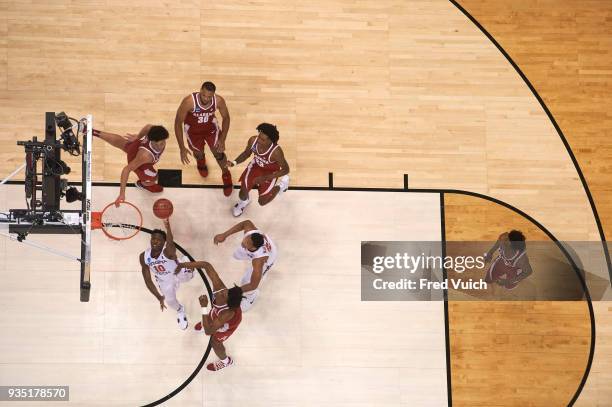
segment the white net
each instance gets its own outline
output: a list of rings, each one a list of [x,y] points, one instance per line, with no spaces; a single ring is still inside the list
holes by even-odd
[[[119,206],[115,206],[115,204],[111,204],[106,207],[101,214],[101,219],[102,229],[107,236],[116,240],[123,240],[128,239],[134,236],[139,232],[142,225],[142,216],[140,210],[135,206],[128,202],[122,202]]]

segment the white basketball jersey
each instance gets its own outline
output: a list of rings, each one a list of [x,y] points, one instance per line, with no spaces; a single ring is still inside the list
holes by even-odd
[[[177,261],[172,259],[167,258],[164,254],[165,244],[160,255],[156,258],[151,257],[151,248],[149,248],[145,251],[144,258],[145,264],[149,267],[150,271],[154,276],[157,281],[165,281],[170,279],[174,277],[174,273],[177,265]]]
[[[275,262],[277,255],[277,251],[276,247],[274,243],[269,237],[258,230],[250,230],[252,231],[245,232],[244,236],[248,236],[255,233],[258,233],[262,235],[264,239],[264,244],[254,252],[249,251],[240,245],[233,255],[234,258],[240,260],[251,260],[267,256],[268,258],[266,262],[268,264],[272,264]]]

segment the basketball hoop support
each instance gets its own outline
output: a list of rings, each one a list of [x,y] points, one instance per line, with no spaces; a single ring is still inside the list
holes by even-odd
[[[81,262],[81,259],[72,255],[63,252],[39,243],[33,242],[29,240],[20,240],[18,235],[11,234],[0,232],[0,235],[7,237],[10,240],[16,241],[23,244],[36,248],[46,251],[50,253],[76,261]]]
[[[25,161],[22,165],[10,174],[4,179],[0,182],[0,185],[2,185],[9,181],[9,180],[22,170],[26,165]]]

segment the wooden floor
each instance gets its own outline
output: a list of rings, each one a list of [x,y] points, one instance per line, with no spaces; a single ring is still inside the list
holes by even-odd
[[[463,0],[459,3],[482,24],[504,48],[527,76],[554,116],[570,145],[584,174],[594,198],[607,239],[612,239],[612,187],[610,183],[612,168],[609,163],[612,156],[612,145],[609,140],[612,135],[612,118],[606,102],[612,95],[612,53],[611,49],[612,27],[612,2],[589,0],[585,1],[555,0],[521,0],[509,2],[494,0]]]
[[[449,301],[450,348],[454,406],[557,406],[566,405],[574,395],[587,368],[591,343],[590,330],[591,322],[586,301],[502,301],[491,299],[487,301]],[[447,241],[495,241],[499,234],[515,228],[522,231],[527,238],[528,252],[537,242],[550,241],[544,233],[524,218],[508,209],[475,197],[450,194],[445,194],[445,220]],[[535,273],[519,285],[512,293],[516,295],[516,290],[523,290],[517,298],[526,298],[526,290],[533,288],[542,291],[547,284],[546,280],[538,275],[544,270],[538,268],[537,259],[532,258],[531,263]],[[578,286],[578,280],[574,277],[573,284]]]
[[[291,4],[277,0],[208,2],[201,0],[172,3],[135,0],[127,5],[114,0],[86,2],[0,2],[0,179],[22,163],[23,155],[14,142],[42,134],[45,111],[65,111],[75,116],[93,113],[96,127],[117,132],[135,132],[143,123],[162,123],[170,129],[181,97],[198,88],[203,80],[213,80],[228,104],[232,120],[227,146],[229,156],[237,155],[260,121],[277,123],[294,185],[327,186],[327,172],[334,172],[336,186],[401,187],[403,174],[408,174],[411,188],[453,188],[483,193],[508,203],[531,215],[561,240],[599,241],[599,234],[588,200],[572,163],[552,124],[531,92],[498,50],[452,3],[444,0],[337,1]],[[466,0],[461,3],[491,31],[533,82],[564,131],[589,182],[607,235],[611,228],[609,114],[606,109],[611,84],[609,70],[610,6],[604,2],[508,2]],[[593,368],[580,401],[585,405],[604,405],[612,396],[606,385],[610,380],[612,310],[608,302],[595,303],[597,344]],[[491,207],[470,201],[454,207],[453,217],[480,227],[477,231],[493,237],[506,227],[506,214],[498,220],[496,209],[484,224],[482,215]],[[114,149],[95,140],[94,179],[116,183],[125,158]],[[463,304],[451,306],[452,350],[473,353],[472,318],[460,309]],[[455,376],[455,370],[475,367],[453,359],[453,390],[457,404],[483,403],[492,392],[472,393],[474,376]],[[220,171],[212,165],[209,179],[201,180],[193,166],[181,166],[175,141],[171,141],[159,167],[183,169],[184,183],[220,184]],[[585,338],[578,332],[566,344],[553,343],[553,350],[568,349],[581,356]],[[516,406],[528,399],[541,406],[539,388],[507,400]],[[559,377],[559,402],[576,380],[574,375]],[[463,221],[451,230],[459,239],[475,236]],[[584,324],[582,304],[578,304],[568,330]],[[215,204],[224,210],[231,202],[219,196]],[[559,310],[552,305],[546,311],[554,321]],[[187,393],[181,396],[196,402],[201,395]],[[531,314],[542,315],[542,308],[526,308]],[[512,347],[525,344],[508,335]],[[79,176],[77,162],[73,161],[73,179]],[[543,338],[551,333],[545,329],[534,332]],[[479,359],[484,366],[491,367],[491,359]],[[108,289],[121,290],[122,284],[115,283]],[[72,315],[81,325],[84,315]],[[530,225],[528,234],[540,233]],[[94,307],[93,315],[106,311]]]

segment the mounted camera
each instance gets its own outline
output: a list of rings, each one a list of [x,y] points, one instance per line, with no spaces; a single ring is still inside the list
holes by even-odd
[[[78,189],[74,187],[69,187],[65,192],[66,202],[71,203],[77,201],[82,201],[84,196],[83,195]]]
[[[80,144],[77,137],[72,130],[73,126],[70,120],[75,120],[68,117],[63,111],[55,115],[55,124],[63,131],[60,135],[60,139],[62,140],[62,148],[72,155],[80,155]]]

